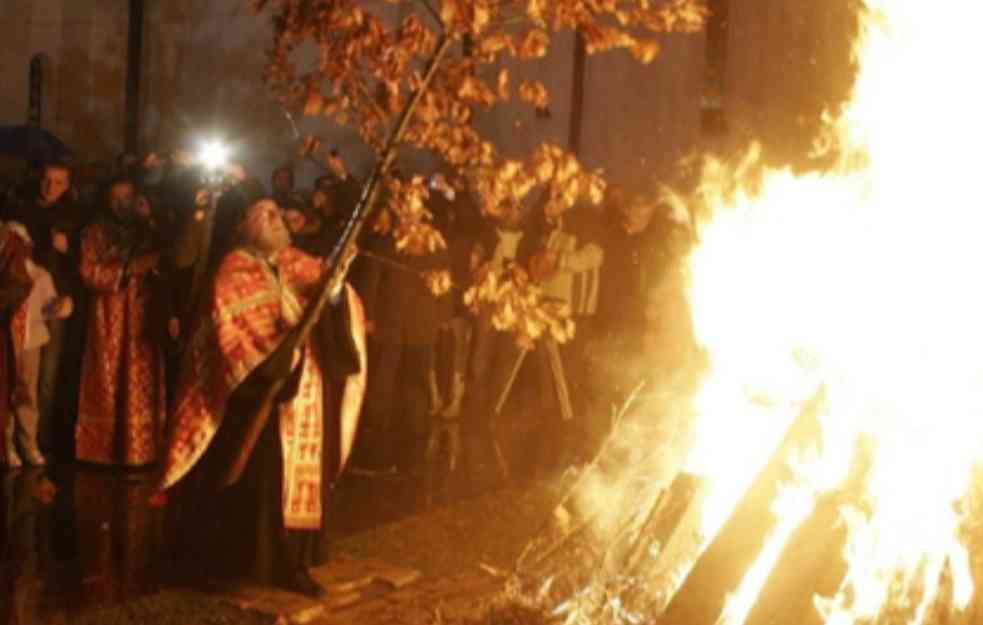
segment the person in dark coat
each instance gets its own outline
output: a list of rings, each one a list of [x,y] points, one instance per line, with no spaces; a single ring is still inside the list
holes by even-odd
[[[433,346],[446,311],[442,302],[428,289],[422,273],[446,267],[446,258],[441,253],[416,256],[397,252],[392,238],[379,235],[364,245],[367,251],[355,287],[363,298],[370,331],[370,359],[374,373],[370,380],[370,400],[366,406],[365,435],[359,446],[367,452],[366,463],[379,469],[394,466],[414,473],[420,468],[429,427],[429,372]]]
[[[38,188],[17,198],[16,202],[5,211],[10,219],[24,224],[34,245],[33,261],[51,274],[57,292],[73,298],[76,313],[67,319],[48,321],[49,340],[42,350],[39,378],[38,401],[40,415],[39,442],[43,452],[53,453],[57,460],[68,461],[74,458],[74,421],[77,406],[87,320],[85,312],[87,307],[86,291],[79,272],[81,231],[88,221],[72,187],[72,170],[66,163],[54,162],[46,165]]]
[[[691,233],[688,224],[667,205],[644,195],[631,196],[618,187],[609,193],[606,209],[607,226],[602,230],[607,253],[600,284],[600,293],[591,349],[596,375],[606,381],[607,403],[621,404],[642,379],[650,378],[653,371],[653,345],[641,351],[639,345],[653,336],[653,319],[662,316],[676,320],[685,316],[685,283],[677,274],[691,242]],[[670,333],[663,331],[659,340],[663,343],[670,339]],[[670,326],[683,329],[684,324],[674,321]],[[674,289],[666,289],[665,284],[672,284]]]

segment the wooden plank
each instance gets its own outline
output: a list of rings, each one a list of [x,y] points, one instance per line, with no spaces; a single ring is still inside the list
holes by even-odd
[[[435,622],[438,614],[444,619],[451,620],[479,614],[488,601],[503,589],[503,580],[475,571],[452,577],[423,580],[419,583],[367,601],[362,601],[347,608],[326,614],[318,621],[318,625],[347,625],[354,623],[377,625],[389,623],[403,625],[429,624]]]
[[[721,615],[727,596],[737,590],[747,571],[761,551],[777,523],[770,509],[778,494],[780,486],[793,479],[787,463],[791,455],[805,446],[817,442],[821,434],[817,416],[823,400],[820,393],[801,413],[788,430],[785,437],[715,538],[697,561],[680,590],[669,603],[659,625],[713,625]]]
[[[862,438],[854,451],[848,480],[837,491],[821,496],[812,513],[791,536],[748,615],[746,625],[783,625],[787,623],[806,625],[822,625],[823,621],[814,605],[814,596],[833,597],[839,589],[847,573],[847,565],[843,557],[848,539],[848,530],[840,518],[841,508],[846,505],[861,509],[872,460],[869,441]]]
[[[322,599],[315,599],[277,588],[246,585],[222,588],[220,591],[230,603],[244,610],[251,610],[284,618],[289,622],[299,624],[309,623],[326,615],[362,602],[369,602],[409,587],[416,583],[422,578],[422,574],[417,570],[390,564],[380,560],[339,557],[312,571],[312,576],[327,589],[328,595]]]
[[[799,625],[822,625],[823,621],[814,606],[813,600],[815,596],[832,596],[838,589],[846,573],[846,566],[842,557],[847,539],[846,527],[839,521],[839,509],[842,502],[835,497],[827,497],[820,502],[814,512],[793,535],[765,584],[762,592],[747,618],[746,625],[785,625],[791,623]]]

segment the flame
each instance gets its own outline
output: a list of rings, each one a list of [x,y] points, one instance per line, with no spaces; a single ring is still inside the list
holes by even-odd
[[[721,616],[720,623],[742,623],[789,536],[814,507],[816,496],[842,486],[858,439],[870,440],[870,470],[864,483],[863,509],[846,507],[848,573],[837,596],[816,599],[826,623],[846,624],[874,618],[899,594],[916,599],[908,621],[921,624],[941,591],[940,578],[952,576],[951,605],[964,609],[974,592],[967,550],[959,538],[962,501],[983,455],[983,290],[978,285],[983,265],[983,215],[977,193],[979,146],[983,145],[983,95],[974,70],[983,40],[977,32],[983,5],[963,0],[866,0],[856,50],[858,73],[851,99],[838,116],[827,121],[823,145],[838,157],[827,170],[802,174],[761,166],[755,149],[736,167],[709,161],[704,171],[699,199],[710,209],[689,262],[689,299],[696,336],[709,355],[711,369],[696,398],[698,421],[686,467],[706,477],[711,488],[700,527],[707,540],[717,532],[804,403],[822,386],[828,399],[822,418],[823,440],[810,460],[797,463],[795,483],[786,485],[773,510],[780,523]]]

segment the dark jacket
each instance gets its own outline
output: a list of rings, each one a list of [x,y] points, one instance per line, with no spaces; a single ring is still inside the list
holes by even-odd
[[[81,285],[78,271],[81,229],[86,225],[85,215],[80,204],[69,197],[70,191],[54,205],[46,208],[39,205],[37,193],[20,196],[14,200],[13,205],[6,211],[10,219],[21,223],[26,227],[33,242],[33,261],[51,273],[57,291],[61,294],[78,296],[81,289]],[[67,253],[62,253],[55,249],[53,242],[54,232],[64,233],[68,239],[69,248]]]
[[[365,306],[366,318],[374,324],[374,339],[382,342],[410,345],[423,345],[432,343],[441,324],[449,318],[450,311],[447,305],[449,294],[437,299],[429,290],[421,274],[426,271],[446,269],[448,265],[447,252],[418,256],[397,252],[390,236],[376,236],[364,247],[369,254],[361,257],[359,271],[353,278],[353,283]]]

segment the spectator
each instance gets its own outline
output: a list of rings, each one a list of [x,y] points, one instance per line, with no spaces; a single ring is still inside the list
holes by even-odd
[[[305,216],[309,224],[307,231],[294,230],[302,235],[296,239],[298,246],[313,254],[325,257],[329,255],[341,237],[345,227],[355,207],[350,190],[351,178],[342,181],[332,176],[323,176],[317,179],[311,198],[310,209]]]
[[[588,424],[591,415],[587,414],[592,383],[585,352],[585,336],[590,335],[591,323],[597,308],[600,273],[605,257],[604,247],[590,238],[595,231],[592,207],[583,206],[572,209],[569,219],[561,216],[545,221],[545,232],[540,238],[539,248],[529,261],[531,276],[541,284],[543,298],[567,305],[578,329],[574,337],[561,347],[549,336],[543,337],[532,354],[535,373],[539,383],[541,403],[537,412],[540,420],[538,437],[540,465],[536,469],[546,470],[586,451],[578,448],[586,444]]]
[[[77,409],[77,397],[85,329],[85,295],[78,272],[79,234],[86,220],[72,185],[72,170],[65,163],[55,162],[45,165],[39,186],[19,196],[7,212],[12,219],[25,225],[33,246],[33,262],[50,274],[57,292],[72,298],[77,312],[68,319],[49,319],[48,324],[49,339],[41,351],[38,396],[40,417],[39,436],[42,450],[55,452],[63,461],[72,458],[72,425]]]
[[[16,371],[13,398],[14,419],[8,428],[13,432],[7,435],[7,466],[19,466],[21,457],[33,466],[43,466],[46,462],[38,444],[38,429],[39,417],[38,394],[41,348],[51,338],[46,325],[49,319],[64,319],[71,315],[73,308],[72,298],[68,296],[58,296],[50,274],[27,257],[24,262],[32,283],[30,293],[15,313],[11,330],[13,338],[15,367]],[[4,228],[19,237],[29,250],[32,244],[26,229],[18,222],[8,222]],[[23,456],[18,456],[14,443],[14,436]]]
[[[436,362],[431,366],[431,411],[448,419],[456,419],[460,416],[466,387],[467,360],[470,354],[471,324],[471,315],[464,305],[462,293],[458,293],[443,300],[444,311],[440,318],[444,320],[438,329],[440,342],[435,355]],[[443,173],[431,176],[431,191],[430,206],[439,229],[449,235],[447,255],[452,284],[459,286],[466,284],[475,269],[472,265],[472,254],[478,237],[474,222],[478,214],[478,208],[467,188],[464,180],[449,181]]]
[[[496,330],[492,325],[490,315],[485,312],[473,321],[470,359],[464,403],[463,441],[471,488],[479,491],[490,487],[494,482],[508,478],[509,469],[500,447],[496,430],[496,405],[507,385],[520,351],[512,334]],[[477,271],[504,272],[518,258],[520,245],[527,239],[527,212],[518,209],[509,213],[497,227],[487,227],[479,236],[474,252]]]
[[[274,200],[282,211],[293,210],[303,210],[305,202],[302,196],[295,191],[295,181],[293,169],[288,165],[282,165],[273,171],[271,179],[271,183],[273,191],[272,196]]]
[[[283,210],[284,221],[290,232],[293,241],[296,246],[306,252],[313,255],[321,256],[317,249],[317,239],[322,225],[312,205],[306,204],[302,207],[290,208]],[[317,200],[320,193],[315,191],[311,201]]]
[[[396,466],[402,470],[415,473],[422,468],[423,454],[429,428],[429,374],[432,352],[444,304],[430,292],[421,274],[446,266],[446,256],[440,253],[417,256],[399,253],[390,237],[377,237],[366,245],[368,253],[355,286],[364,299],[367,319],[374,332],[370,336],[370,369],[377,372],[369,378],[371,400],[366,404],[364,449],[368,452],[367,462],[377,468]]]
[[[157,459],[165,412],[165,394],[162,358],[149,330],[149,309],[152,275],[159,261],[159,250],[155,249],[153,232],[148,220],[138,212],[138,197],[133,183],[126,179],[117,179],[109,185],[105,205],[98,221],[86,229],[82,243],[81,275],[92,295],[87,344],[83,366],[76,440],[78,459],[101,464],[135,466],[147,465]]]
[[[632,197],[616,187],[608,196],[606,207],[607,225],[604,229],[608,252],[602,277],[598,316],[598,332],[595,338],[593,352],[594,367],[605,382],[608,403],[620,404],[642,380],[651,378],[655,368],[655,347],[663,340],[667,349],[674,344],[684,353],[688,348],[679,343],[690,332],[680,320],[686,313],[684,281],[679,268],[690,243],[691,235],[684,215],[678,215],[667,205],[647,196]],[[648,345],[647,350],[638,350],[640,341]],[[671,356],[665,362],[685,360]]]
[[[11,418],[13,406],[11,400],[16,382],[16,367],[13,355],[12,336],[13,338],[12,318],[15,311],[19,309],[31,291],[32,281],[27,269],[29,250],[21,238],[8,228],[4,227],[0,229],[0,320],[2,324],[0,335],[0,431],[4,436],[4,460],[8,467],[16,467],[20,465],[20,458],[16,451],[14,420]]]
[[[664,263],[665,250],[660,249],[659,232],[652,225],[658,204],[652,199],[644,196],[630,197],[619,187],[613,187],[608,194],[605,207],[606,222],[603,232],[608,251],[602,277],[598,312],[599,322],[605,336],[610,340],[618,336],[639,337],[644,328],[645,308],[649,285]]]

